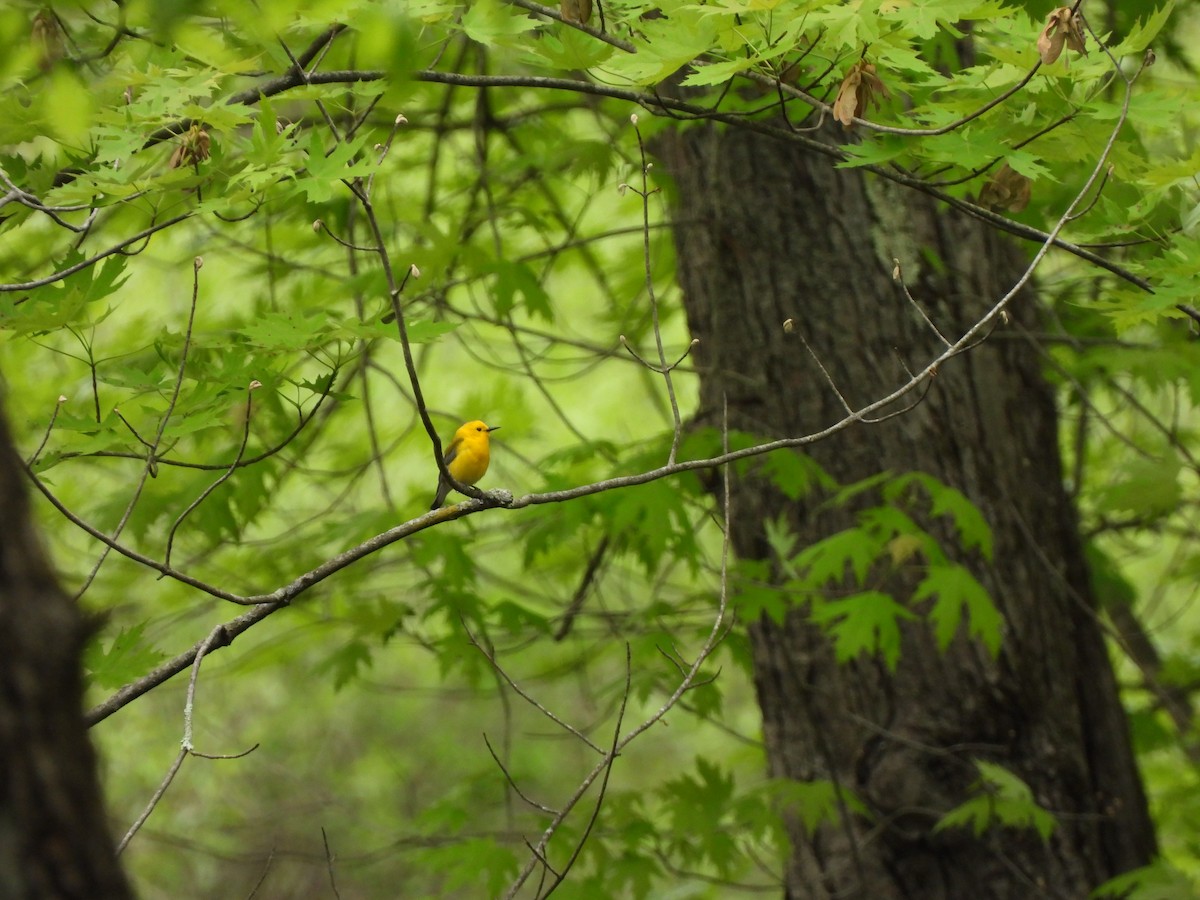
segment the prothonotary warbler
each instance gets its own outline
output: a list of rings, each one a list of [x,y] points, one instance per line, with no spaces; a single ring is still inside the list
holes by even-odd
[[[501,426],[490,427],[480,420],[468,422],[458,428],[445,453],[444,460],[447,469],[456,480],[464,484],[473,485],[481,479],[488,469],[490,458],[489,433]],[[444,502],[452,487],[447,479],[439,474],[438,488],[431,510],[439,508]]]

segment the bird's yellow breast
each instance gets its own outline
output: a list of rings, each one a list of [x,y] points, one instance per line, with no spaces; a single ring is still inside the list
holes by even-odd
[[[462,425],[456,432],[448,458],[447,468],[455,479],[466,484],[473,484],[480,480],[487,471],[490,460],[490,450],[488,426],[479,420]]]

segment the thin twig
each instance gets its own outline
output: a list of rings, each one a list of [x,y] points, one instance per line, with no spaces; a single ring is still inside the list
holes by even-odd
[[[563,881],[577,860],[595,826],[605,799],[614,764],[619,754],[618,744],[620,743],[621,730],[632,689],[632,662],[630,645],[627,641],[625,646],[626,656],[626,667],[625,682],[613,732],[612,742],[608,755],[608,764],[605,768],[591,814],[583,832],[575,843],[572,854],[555,879],[540,896],[541,900],[550,896]]]
[[[116,855],[120,856],[161,800],[188,755],[187,750],[181,748],[163,780],[152,796],[149,802],[118,844],[115,850]]]
[[[482,737],[490,754],[505,777],[506,781],[522,800],[533,808],[550,815],[555,815],[556,811],[530,798],[522,791],[493,747],[485,732]]]
[[[463,619],[462,624],[470,643],[483,655],[514,692],[536,709],[547,718],[581,740],[597,753],[603,754],[604,750],[592,741],[583,733],[559,717],[543,705],[518,685],[498,663],[494,655],[484,648]]]
[[[48,422],[41,441],[26,461],[26,466],[32,469],[36,463],[47,443],[55,423],[63,405],[67,399],[64,395],[59,395],[51,416]]]
[[[336,884],[334,865],[335,858],[330,846],[326,829],[322,825],[321,830],[325,855],[326,865],[331,889],[335,898],[339,900],[341,896]]]
[[[248,386],[244,421],[243,434],[237,455],[229,467],[190,504],[176,519],[169,531],[164,558],[164,565],[169,567],[171,554],[175,535],[185,518],[193,511],[222,484],[230,478],[236,470],[247,446],[252,416],[252,397],[253,391],[262,386],[259,381],[255,380]]]
[[[264,883],[271,869],[275,856],[275,849],[272,848],[267,857],[259,878],[247,896],[247,900],[253,900]]]
[[[192,734],[193,736],[192,721],[196,686],[201,662],[205,653],[218,639],[221,626],[217,626],[203,643],[195,659],[186,695],[184,711],[184,732],[180,750],[161,783],[146,806],[119,843],[115,851],[117,855],[121,854],[160,802],[187,757],[193,750]]]
[[[914,308],[947,349],[952,346],[951,342],[944,336],[911,293],[904,279],[900,260],[894,257],[893,279],[898,282],[906,297]]]
[[[553,635],[554,641],[561,641],[568,635],[578,614],[581,610],[601,565],[607,555],[609,544],[609,537],[607,533],[601,540],[589,558],[588,564],[571,601],[563,613],[558,626]]]
[[[635,190],[642,200],[642,227],[643,261],[646,288],[650,304],[652,327],[655,340],[659,365],[657,369],[663,376],[673,418],[673,433],[671,446],[668,456],[668,465],[675,463],[682,438],[682,421],[678,402],[671,375],[671,367],[667,363],[662,337],[658,300],[654,284],[653,262],[650,244],[650,219],[649,200],[651,195],[658,192],[658,187],[651,191],[648,178],[651,165],[648,161],[644,142],[638,124],[637,115],[632,115],[631,120],[638,142],[641,173],[641,190]]]
[[[656,712],[615,741],[603,758],[586,774],[558,814],[546,827],[525,864],[505,894],[506,900],[511,900],[526,882],[540,861],[544,861],[546,847],[567,816],[575,807],[596,780],[603,775],[606,783],[613,760],[634,740],[661,720],[694,685],[700,669],[724,636],[723,626],[728,600],[728,562],[731,534],[732,495],[730,470],[727,466],[724,475],[724,491],[723,495],[725,516],[718,609],[707,638],[689,669],[673,692]],[[722,434],[723,456],[729,456],[728,402],[726,397],[723,407]]]
[[[140,240],[146,239],[158,232],[173,226],[192,217],[193,212],[186,212],[163,222],[153,225],[134,235],[106,249],[71,266],[34,281],[19,283],[0,283],[0,293],[14,292],[30,290],[58,282],[77,272],[81,271],[108,257],[120,252],[126,247]]]
[[[826,381],[848,414],[853,414],[854,410],[837,386],[833,378],[807,340],[801,331],[797,330],[795,333],[821,372]]]
[[[113,546],[122,533],[140,497],[147,478],[157,474],[157,453],[168,423],[173,413],[182,389],[192,337],[199,292],[199,272],[203,264],[202,258],[198,256],[193,259],[193,285],[189,313],[181,350],[180,361],[171,397],[160,419],[155,439],[148,445],[145,467],[111,536],[111,543],[106,540],[99,556],[88,575],[75,594],[75,599],[79,599],[92,584]],[[137,432],[129,426],[136,436]]]

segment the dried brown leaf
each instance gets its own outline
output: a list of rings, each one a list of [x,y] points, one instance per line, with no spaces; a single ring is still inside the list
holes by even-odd
[[[62,28],[56,16],[48,9],[43,9],[34,17],[31,27],[31,39],[37,51],[38,65],[42,71],[49,71],[65,54]]]
[[[1022,212],[1030,203],[1032,182],[1029,178],[1014,171],[1005,162],[993,175],[980,191],[979,204],[992,210],[1007,210],[1013,212]]]
[[[1087,56],[1085,37],[1081,17],[1077,14],[1071,16],[1070,20],[1067,26],[1067,35],[1066,42],[1067,48]]]
[[[847,74],[841,84],[832,109],[835,120],[847,127],[852,127],[857,107],[857,93],[861,78],[861,72],[857,64]]]
[[[592,0],[560,0],[560,12],[564,20],[581,24],[585,23],[589,20],[592,10]]]
[[[1042,63],[1047,65],[1056,61],[1061,54],[1064,47],[1083,54],[1087,54],[1081,18],[1068,7],[1060,7],[1050,12],[1045,26],[1037,39],[1037,49]]]
[[[839,88],[833,107],[834,118],[847,127],[852,127],[854,118],[861,118],[869,105],[879,106],[878,96],[890,97],[890,93],[879,77],[875,66],[860,59],[848,72]]]
[[[200,125],[194,124],[181,136],[168,163],[168,167],[173,169],[185,166],[195,165],[209,158],[211,151],[211,139],[209,135]]]

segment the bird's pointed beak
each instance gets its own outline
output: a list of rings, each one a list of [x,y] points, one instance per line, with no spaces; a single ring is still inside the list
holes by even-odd
[[[496,430],[498,430],[503,426],[493,426],[488,428],[487,430],[489,433]]]

